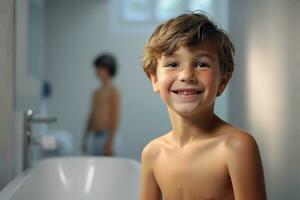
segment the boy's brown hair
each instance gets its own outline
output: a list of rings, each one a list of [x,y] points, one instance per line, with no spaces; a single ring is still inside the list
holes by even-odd
[[[225,32],[209,19],[205,14],[197,12],[189,12],[179,16],[175,18],[172,18],[157,27],[145,46],[143,61],[143,67],[146,74],[150,79],[150,74],[156,74],[157,60],[163,55],[169,55],[176,51],[179,46],[192,46],[198,44],[202,42],[207,41],[216,48],[222,73],[232,73],[234,70],[234,63],[233,59],[234,51],[234,47],[231,41]]]

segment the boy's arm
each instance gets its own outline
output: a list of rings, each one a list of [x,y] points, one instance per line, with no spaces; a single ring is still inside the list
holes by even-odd
[[[91,116],[89,116],[85,130],[83,134],[82,146],[81,147],[83,152],[86,152],[87,150],[87,141],[88,135],[91,125]]]
[[[116,89],[113,93],[112,104],[112,116],[111,131],[115,134],[118,127],[119,122],[120,108],[120,96],[118,91]]]
[[[155,153],[149,144],[144,148],[144,149],[142,153],[141,162],[141,172],[141,196],[140,200],[161,200],[161,192],[157,183],[154,176],[153,169],[153,163],[156,157]]]
[[[95,92],[92,97],[92,99],[90,111],[86,125],[83,135],[82,145],[82,149],[85,153],[86,151],[86,147],[87,139],[88,135],[91,130],[92,117],[92,113],[95,101]]]
[[[247,134],[242,134],[237,136],[230,139],[227,143],[227,165],[232,183],[233,187],[235,200],[266,200],[267,198],[265,188],[263,169],[259,151],[257,144],[255,140],[251,135]]]
[[[93,112],[96,102],[96,91],[95,91],[92,96],[91,99],[90,109],[88,118],[85,130],[85,134],[87,134],[90,130],[91,132],[92,126],[92,116]]]
[[[112,106],[111,121],[111,125],[110,130],[105,148],[105,155],[113,155],[113,145],[115,137],[116,132],[118,127],[120,111],[120,97],[118,91],[115,89],[112,94],[112,102],[111,100]]]

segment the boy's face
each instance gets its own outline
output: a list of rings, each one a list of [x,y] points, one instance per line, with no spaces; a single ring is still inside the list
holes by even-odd
[[[160,59],[158,59],[158,64],[156,74],[151,75],[151,79],[154,91],[160,94],[161,98],[168,107],[184,115],[192,115],[202,110],[213,108],[215,99],[217,95],[223,92],[230,78],[229,74],[221,74],[219,61],[217,53],[214,47],[206,42],[190,47],[181,46],[171,55],[162,55]]]
[[[96,72],[97,76],[101,81],[105,81],[110,79],[110,75],[108,70],[107,69],[103,67],[98,67],[100,68],[96,68]]]

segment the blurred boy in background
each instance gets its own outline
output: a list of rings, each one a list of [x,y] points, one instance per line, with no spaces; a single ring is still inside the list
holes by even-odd
[[[114,84],[113,79],[116,74],[117,70],[117,66],[116,59],[112,55],[108,54],[102,54],[96,58],[94,62],[94,66],[97,77],[101,83],[101,87],[94,91],[92,100],[91,109],[88,120],[86,129],[84,133],[83,141],[82,146],[82,150],[88,154],[93,155],[114,156],[114,144],[116,132],[118,126],[119,118],[119,105],[120,99],[118,90]]]

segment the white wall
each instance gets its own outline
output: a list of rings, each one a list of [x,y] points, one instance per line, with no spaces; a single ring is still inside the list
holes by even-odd
[[[12,168],[13,148],[12,143],[13,135],[13,89],[14,85],[13,80],[13,41],[14,19],[14,15],[13,11],[14,7],[14,2],[9,0],[0,0],[0,66],[0,162],[0,191],[12,177]]]
[[[34,37],[34,32],[37,36],[38,29],[42,30],[41,25],[43,8],[42,8],[44,0],[15,0],[15,12],[13,13],[15,17],[15,22],[14,26],[15,30],[14,39],[14,49],[15,47],[14,56],[14,100],[13,127],[14,127],[13,132],[13,175],[15,176],[22,171],[23,140],[23,114],[26,109],[31,109],[38,110],[41,101],[41,83],[43,67],[43,48],[41,47],[43,34],[41,32],[39,37]],[[37,16],[41,18],[35,21],[28,21]],[[38,4],[38,1],[41,7],[33,6]],[[37,53],[37,47],[40,47]]]
[[[29,63],[28,56],[28,41],[29,37],[28,36],[29,30],[28,25],[29,27],[28,17],[29,17],[28,13],[29,9],[29,0],[16,0],[16,4],[15,8],[16,12],[15,37],[15,44],[16,48],[15,55],[15,80],[16,84],[15,89],[16,100],[15,105],[16,110],[22,112],[26,109],[30,108],[34,109],[38,108],[40,101],[40,81],[30,74],[28,63]]]
[[[118,132],[121,139],[123,148],[118,150],[117,155],[139,159],[143,147],[153,138],[161,135],[170,129],[170,125],[167,113],[165,108],[158,96],[152,92],[150,82],[145,75],[142,69],[141,63],[144,45],[151,33],[158,24],[147,24],[147,28],[143,25],[142,30],[136,31],[128,31],[124,24],[120,23],[116,29],[115,17],[119,16],[117,8],[110,8],[109,1],[98,1],[94,0],[86,1],[75,0],[71,1],[66,0],[64,1],[52,0],[46,2],[46,76],[53,84],[53,96],[49,103],[49,115],[58,117],[58,122],[51,127],[56,128],[69,130],[74,136],[78,151],[81,140],[89,109],[90,99],[92,91],[98,84],[93,73],[92,62],[94,58],[98,53],[105,52],[111,52],[115,54],[119,62],[119,73],[115,81],[122,95],[121,112],[121,124]],[[219,112],[226,118],[227,112],[225,103],[227,95],[225,93],[218,104]],[[219,19],[223,19],[220,24],[225,23],[224,16],[218,15]]]
[[[266,0],[242,1],[232,0],[229,11],[230,15],[230,33],[236,45],[236,70],[231,84],[230,103],[230,121],[252,133],[257,140],[260,147],[264,165],[268,193],[269,199],[279,200],[286,199],[300,199],[300,163],[299,158],[300,130],[299,126],[300,110],[298,104],[300,101],[299,89],[300,85],[299,76],[300,51],[299,44],[300,26],[299,22],[300,16],[300,1],[292,0],[285,1],[275,0]]]

